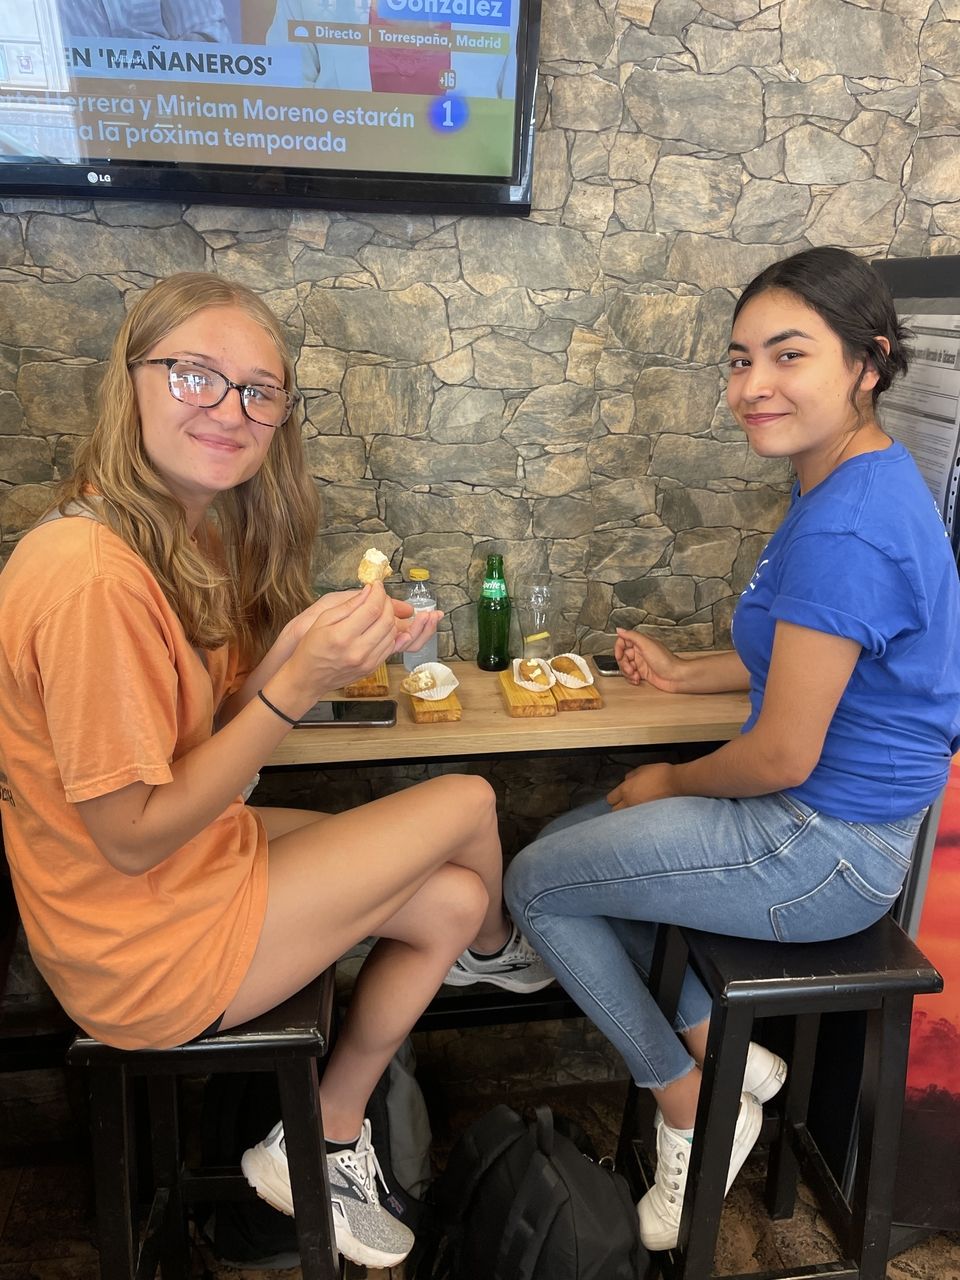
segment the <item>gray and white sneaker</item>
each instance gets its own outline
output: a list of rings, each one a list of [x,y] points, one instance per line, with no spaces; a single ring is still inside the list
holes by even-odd
[[[355,1146],[326,1154],[337,1250],[349,1260],[368,1267],[388,1268],[399,1264],[411,1250],[415,1239],[411,1231],[380,1205],[377,1178],[383,1184],[383,1177],[372,1146],[370,1121],[365,1119]],[[261,1198],[283,1213],[293,1216],[293,1200],[282,1123],[277,1123],[264,1140],[244,1153],[240,1164],[247,1180]]]
[[[537,992],[554,981],[553,975],[536,952],[521,934],[516,924],[512,924],[511,934],[503,949],[494,956],[480,956],[468,949],[455,962],[444,980],[444,985],[463,986],[484,982],[515,992]]]

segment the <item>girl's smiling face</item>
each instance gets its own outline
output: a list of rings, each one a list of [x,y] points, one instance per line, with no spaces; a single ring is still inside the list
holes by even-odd
[[[850,361],[836,332],[797,295],[781,289],[770,289],[751,298],[735,320],[729,350],[728,404],[755,452],[764,457],[790,457],[804,491],[819,482],[845,458],[885,446],[889,442],[873,418],[870,392],[878,378],[870,362]],[[851,398],[859,377],[856,404]]]
[[[214,497],[252,477],[259,470],[277,429],[257,424],[243,414],[239,393],[231,389],[220,403],[207,409],[180,402],[169,391],[167,368],[159,365],[139,365],[133,372],[144,450],[171,492],[186,508],[189,527],[196,528]],[[172,330],[147,353],[146,359],[176,357],[222,374],[233,382],[284,385],[283,363],[271,336],[240,307],[218,306],[203,309]]]

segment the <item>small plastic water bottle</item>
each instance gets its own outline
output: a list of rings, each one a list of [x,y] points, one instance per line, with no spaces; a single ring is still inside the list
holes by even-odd
[[[416,613],[423,611],[433,611],[436,607],[436,600],[429,586],[429,571],[419,567],[410,569],[409,576],[413,584],[407,596],[407,600],[413,607]],[[436,662],[438,658],[437,636],[435,631],[418,650],[403,652],[403,665],[409,671],[426,662]]]

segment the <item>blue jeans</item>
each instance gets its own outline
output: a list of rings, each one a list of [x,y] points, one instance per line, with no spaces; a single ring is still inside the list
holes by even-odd
[[[669,922],[734,936],[791,942],[820,940],[857,933],[884,915],[900,893],[924,811],[892,823],[862,824],[829,817],[781,793],[747,799],[671,798],[614,811],[602,800],[558,818],[512,860],[505,877],[505,896],[514,919],[572,998],[618,1049],[637,1084],[658,1089],[686,1075],[694,1063],[675,1032],[700,1024],[710,1016],[709,998],[698,980],[688,970],[674,1029],[660,1012],[646,986],[657,922]]]

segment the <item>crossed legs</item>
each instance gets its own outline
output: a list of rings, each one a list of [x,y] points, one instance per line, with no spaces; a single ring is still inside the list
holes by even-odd
[[[438,989],[453,962],[472,941],[482,950],[495,950],[509,933],[501,898],[501,854],[492,789],[480,778],[446,775],[341,814],[323,815],[294,810],[261,810],[269,840],[269,889],[266,915],[256,953],[238,993],[226,1011],[222,1026],[234,1026],[283,1001],[362,939],[372,935],[379,939],[362,967],[346,1019],[325,1070],[321,1090],[325,1130],[332,1141],[356,1138],[370,1093],[401,1041]]]

